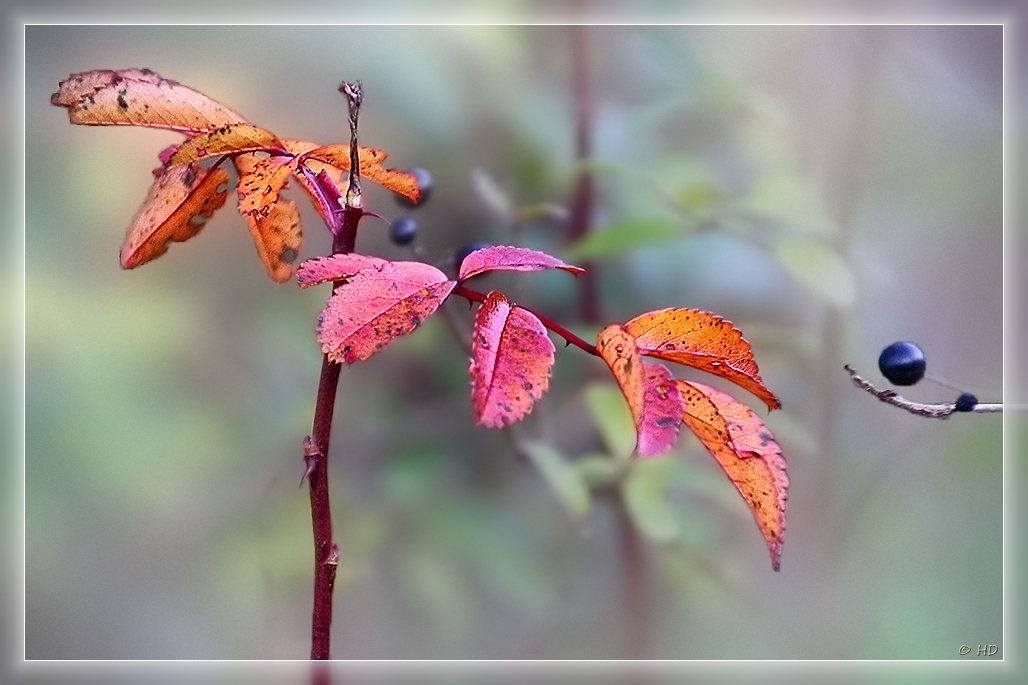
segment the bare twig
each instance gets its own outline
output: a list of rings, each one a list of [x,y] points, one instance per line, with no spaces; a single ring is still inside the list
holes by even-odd
[[[886,389],[879,389],[869,382],[860,377],[852,367],[847,364],[843,367],[849,373],[854,384],[875,396],[882,401],[904,409],[909,412],[917,415],[932,418],[945,418],[957,411],[957,404],[950,402],[935,404],[929,404],[914,402],[903,398],[894,391]],[[977,413],[994,413],[1003,411],[1003,403],[978,403],[966,411]]]

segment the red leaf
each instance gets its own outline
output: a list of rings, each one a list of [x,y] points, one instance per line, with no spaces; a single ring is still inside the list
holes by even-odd
[[[679,389],[664,366],[643,361],[634,338],[620,324],[611,324],[599,332],[597,339],[597,351],[611,369],[629,405],[637,430],[637,440],[635,453],[642,457],[655,456],[666,452],[676,441],[685,408]]]
[[[218,154],[235,153],[273,148],[283,149],[282,143],[269,131],[244,123],[227,124],[216,129],[197,134],[180,144],[168,160],[168,165],[173,166],[203,159]]]
[[[170,241],[185,241],[199,232],[208,218],[225,203],[227,192],[222,186],[229,181],[228,173],[221,168],[206,171],[195,163],[169,169],[158,175],[129,230],[121,251],[122,268],[131,269],[152,260],[165,252]]]
[[[119,71],[99,70],[70,75],[69,79],[60,83],[58,92],[52,95],[51,104],[68,108],[70,121],[75,124],[94,125],[134,125],[164,128],[193,133],[215,129],[227,124],[247,123],[240,115],[198,92],[146,70],[128,69]]]
[[[459,284],[472,277],[491,270],[537,271],[555,268],[566,270],[577,275],[585,272],[581,268],[568,265],[556,258],[544,253],[524,248],[507,246],[491,246],[470,253],[462,262],[458,279]]]
[[[642,354],[687,365],[712,373],[735,383],[754,394],[766,403],[769,409],[780,408],[780,402],[762,383],[749,344],[732,324],[713,314],[692,309],[665,309],[644,314],[626,323],[624,328],[635,337]]]
[[[471,365],[469,371],[472,378],[472,401],[479,423],[491,428],[501,428],[519,421],[530,412],[547,388],[554,357],[554,346],[543,325],[534,314],[512,305],[500,292],[491,292],[480,307],[476,316],[473,338]]]
[[[786,472],[786,465],[774,438],[761,421],[749,408],[722,392],[701,384],[679,380],[678,385],[686,406],[684,421],[719,462],[752,511],[755,519],[768,545],[774,570],[779,571],[784,530],[786,526],[785,511],[789,481]]]
[[[323,350],[333,361],[350,363],[370,357],[397,336],[409,333],[428,316],[433,313],[457,284],[447,279],[444,273],[429,265],[418,262],[386,262],[379,267],[366,269],[356,272],[349,281],[335,290],[319,320],[318,338]]]
[[[374,269],[381,270],[388,262],[380,258],[352,253],[347,253],[312,259],[303,263],[297,273],[297,277],[301,287],[308,287],[331,281],[338,281],[345,280],[366,269]]]

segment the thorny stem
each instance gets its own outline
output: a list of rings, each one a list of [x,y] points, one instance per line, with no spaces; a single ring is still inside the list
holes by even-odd
[[[877,388],[869,382],[860,377],[852,367],[848,365],[844,366],[856,386],[862,388],[882,401],[901,408],[916,415],[932,418],[945,418],[956,412],[956,405],[952,403],[927,404],[910,401],[898,395],[895,391]],[[995,413],[1003,411],[1003,404],[979,403],[967,411],[975,413]]]
[[[564,338],[567,343],[578,347],[586,352],[595,356],[599,356],[596,347],[572,333],[562,326],[542,315],[524,306],[510,303],[514,306],[524,310],[536,316],[545,327]],[[452,294],[457,295],[469,300],[481,303],[485,301],[486,295],[478,291],[457,285],[452,289]]]
[[[315,553],[314,603],[312,621],[312,637],[311,660],[323,660],[330,658],[333,591],[339,555],[338,547],[332,541],[332,526],[329,495],[328,462],[330,434],[341,366],[324,355],[311,438],[305,445],[310,494]],[[364,213],[360,205],[360,187],[359,166],[355,161],[357,146],[356,136],[357,114],[361,101],[359,82],[352,84],[344,83],[339,89],[347,96],[351,134],[351,166],[345,204],[342,210],[342,221],[338,231],[333,230],[332,254],[350,253],[354,250],[358,224]]]

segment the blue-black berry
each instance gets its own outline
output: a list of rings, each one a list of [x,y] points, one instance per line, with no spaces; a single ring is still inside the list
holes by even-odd
[[[964,392],[957,399],[954,406],[954,411],[961,412],[969,412],[978,404],[978,400],[976,396],[970,393]]]
[[[454,262],[458,269],[466,257],[473,252],[485,248],[491,247],[491,244],[487,242],[477,241],[473,241],[462,246],[454,253]]]
[[[415,176],[420,190],[420,196],[416,203],[405,196],[398,194],[396,196],[398,202],[405,207],[419,207],[427,201],[432,192],[433,186],[433,181],[431,173],[423,168],[417,167],[411,169],[407,172]]]
[[[418,230],[417,222],[413,218],[406,216],[402,216],[394,220],[390,225],[389,234],[390,238],[394,244],[402,246],[410,244],[416,237]]]
[[[885,348],[880,355],[878,362],[881,373],[893,384],[901,386],[912,385],[916,383],[923,377],[926,367],[926,363],[923,352],[916,344],[909,342],[895,342]]]

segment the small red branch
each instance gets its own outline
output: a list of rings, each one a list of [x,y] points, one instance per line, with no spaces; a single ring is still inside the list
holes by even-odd
[[[595,356],[599,356],[596,347],[570,332],[566,328],[529,308],[521,305],[514,305],[536,316],[545,327],[564,338],[568,344],[573,344],[586,352]],[[460,296],[470,301],[481,303],[485,301],[486,295],[480,292],[458,285],[452,290],[452,294]]]

